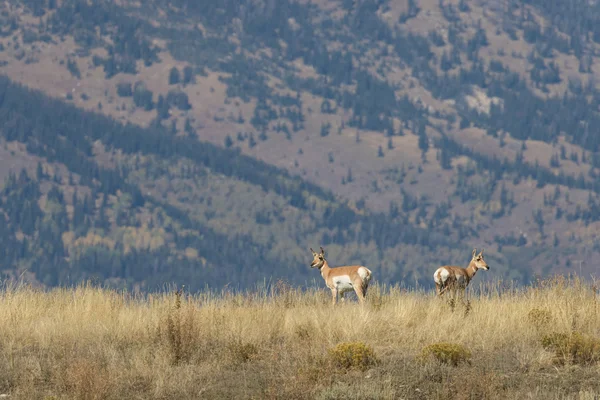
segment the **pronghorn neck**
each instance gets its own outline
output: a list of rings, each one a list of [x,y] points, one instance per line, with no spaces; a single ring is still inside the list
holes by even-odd
[[[327,261],[325,259],[321,267],[319,268],[322,276],[323,276],[324,279],[327,279],[328,274],[331,269],[329,266]]]
[[[475,262],[471,261],[466,269],[465,269],[468,280],[469,281],[474,277],[477,271],[477,268]]]

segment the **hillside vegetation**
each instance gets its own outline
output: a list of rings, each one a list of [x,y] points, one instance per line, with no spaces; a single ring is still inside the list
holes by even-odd
[[[243,288],[284,277],[297,284],[312,279],[306,255],[310,246],[326,245],[332,264],[362,263],[372,268],[381,282],[431,285],[431,274],[439,264],[465,265],[471,248],[484,246],[497,275],[525,283],[535,276],[561,272],[596,273],[592,259],[599,254],[600,202],[600,91],[596,83],[600,37],[600,4],[577,0],[562,2],[462,0],[262,1],[148,1],[22,0],[0,4],[0,170],[5,181],[0,204],[5,222],[0,229],[3,274],[50,286],[92,279],[112,286],[155,290],[168,282],[189,283],[194,288],[232,286]]]
[[[312,288],[304,293],[280,281],[271,291],[182,293],[173,291],[146,296],[99,289],[88,285],[75,288],[41,291],[24,286],[4,288],[0,294],[0,394],[9,394],[14,398],[118,399],[127,398],[190,398],[399,399],[495,399],[518,398],[545,399],[595,399],[600,393],[597,375],[600,348],[597,288],[578,280],[555,279],[517,290],[499,282],[481,287],[481,295],[472,297],[469,310],[460,304],[454,307],[426,292],[373,286],[365,306],[349,303],[332,308],[327,292]]]

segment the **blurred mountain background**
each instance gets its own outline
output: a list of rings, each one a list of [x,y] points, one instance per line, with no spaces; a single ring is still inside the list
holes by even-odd
[[[233,287],[242,289],[282,278],[296,285],[322,278],[308,266],[312,258],[308,248],[326,247],[331,265],[362,263],[372,269],[378,282],[429,286],[436,266],[449,263],[466,266],[473,248],[484,248],[491,270],[485,276],[524,283],[554,273],[597,274],[595,259],[600,253],[600,92],[596,77],[600,72],[600,2],[585,0],[252,0],[246,1],[148,0],[142,1],[16,0],[0,3],[0,164],[0,266],[3,276],[51,286],[90,280],[114,287],[155,291],[168,283],[185,284],[191,289]]]

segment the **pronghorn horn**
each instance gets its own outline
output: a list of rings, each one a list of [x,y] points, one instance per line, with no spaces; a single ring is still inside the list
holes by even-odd
[[[324,251],[323,247],[320,247],[321,251],[321,255],[322,253],[324,256],[325,252],[325,249]]]

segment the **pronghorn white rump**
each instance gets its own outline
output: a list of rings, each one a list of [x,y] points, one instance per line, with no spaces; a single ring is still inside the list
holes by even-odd
[[[320,246],[321,253],[315,253],[311,247],[310,249],[313,255],[313,260],[311,264],[311,268],[318,268],[327,286],[332,292],[334,306],[337,302],[338,294],[340,295],[343,301],[345,292],[354,290],[359,300],[364,302],[368,287],[371,279],[372,273],[369,269],[363,266],[345,266],[330,268],[325,257],[325,250]]]

